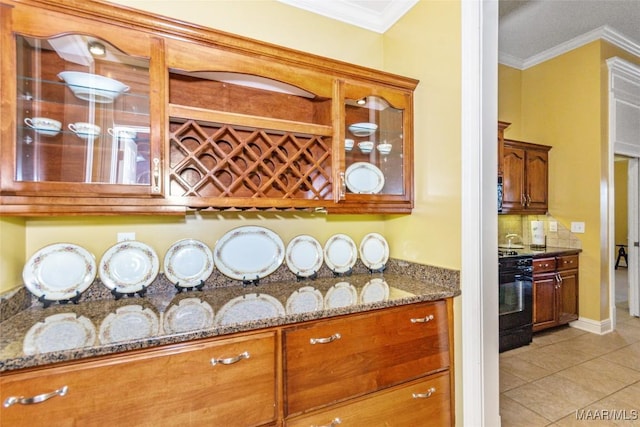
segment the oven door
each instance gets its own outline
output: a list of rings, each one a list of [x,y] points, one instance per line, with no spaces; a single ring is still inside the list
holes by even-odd
[[[530,276],[514,273],[501,273],[499,287],[499,329],[503,330],[521,327],[527,325],[532,324],[532,280]]]

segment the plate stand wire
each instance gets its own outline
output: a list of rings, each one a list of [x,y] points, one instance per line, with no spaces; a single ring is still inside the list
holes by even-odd
[[[368,270],[370,274],[379,273],[383,273],[386,269],[386,264],[383,265],[383,266],[377,269],[368,269]]]
[[[347,271],[340,273],[333,270],[332,269],[333,277],[340,277],[351,276],[353,272],[353,268],[351,267]]]
[[[307,276],[302,276],[298,273],[296,273],[296,281],[299,282],[308,279],[313,280],[317,279],[318,275],[318,271],[314,271],[311,275]]]
[[[250,285],[253,285],[257,287],[259,284],[260,278],[257,274],[256,277],[256,278],[252,280],[247,280],[245,277],[247,276],[243,276],[242,283],[244,288]]]
[[[194,290],[201,291],[202,291],[205,284],[204,280],[200,280],[200,284],[193,286],[180,286],[178,281],[175,285],[178,294],[179,294],[184,291],[186,292]]]
[[[74,304],[78,304],[81,295],[80,291],[76,291],[76,295],[71,298],[62,300],[50,300],[46,298],[46,294],[44,294],[39,297],[38,296],[38,301],[43,304],[43,308],[46,308],[56,302],[62,305],[68,304],[70,302]]]
[[[148,287],[149,286],[143,286],[141,290],[136,292],[127,293],[123,293],[119,292],[115,289],[111,289],[111,293],[114,297],[116,301],[126,296],[129,297],[133,297],[137,294],[141,297],[145,297]]]

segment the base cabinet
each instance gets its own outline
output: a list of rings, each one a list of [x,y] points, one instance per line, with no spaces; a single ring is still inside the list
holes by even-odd
[[[533,268],[533,326],[534,332],[561,325],[567,324],[578,319],[579,307],[579,254],[534,259]]]
[[[371,397],[357,399],[352,402],[334,406],[305,415],[287,420],[284,425],[288,427],[331,426],[345,425],[355,427],[386,426],[448,426],[453,424],[450,410],[451,400],[450,380],[449,373],[445,372],[412,382],[377,393]]]

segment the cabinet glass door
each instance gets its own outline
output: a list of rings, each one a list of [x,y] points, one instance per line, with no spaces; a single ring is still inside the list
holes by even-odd
[[[150,186],[150,144],[149,59],[126,54],[105,40],[81,34],[69,34],[46,39],[17,35],[16,40],[17,98],[15,170],[15,182],[36,182],[135,185]]]
[[[367,96],[359,99],[346,99],[345,104],[346,129],[345,148],[345,181],[347,194],[369,194],[400,195],[404,194],[403,141],[403,110],[393,107],[385,98],[377,96]]]

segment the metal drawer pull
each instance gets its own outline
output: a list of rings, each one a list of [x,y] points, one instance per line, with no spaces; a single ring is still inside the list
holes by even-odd
[[[436,391],[435,387],[432,387],[428,389],[426,393],[414,393],[413,392],[412,397],[417,399],[420,398],[428,398],[432,396]]]
[[[8,397],[4,402],[3,406],[7,408],[15,404],[27,405],[39,403],[43,402],[53,397],[58,396],[65,396],[68,390],[68,386],[66,385],[52,392],[48,393],[41,394],[31,397]]]
[[[426,323],[431,321],[434,320],[434,315],[432,314],[429,315],[423,318],[411,318],[411,323]]]
[[[342,422],[340,418],[336,417],[329,424],[321,426],[314,425],[311,427],[334,427],[337,425],[341,424],[341,422]]]
[[[323,344],[330,343],[341,338],[341,334],[337,333],[330,336],[331,337],[321,338],[311,338],[310,340],[310,344]]]
[[[211,359],[211,364],[214,366],[219,364],[226,365],[230,365],[238,362],[243,359],[248,359],[250,356],[249,352],[244,352],[235,357],[224,358],[218,359]]]

